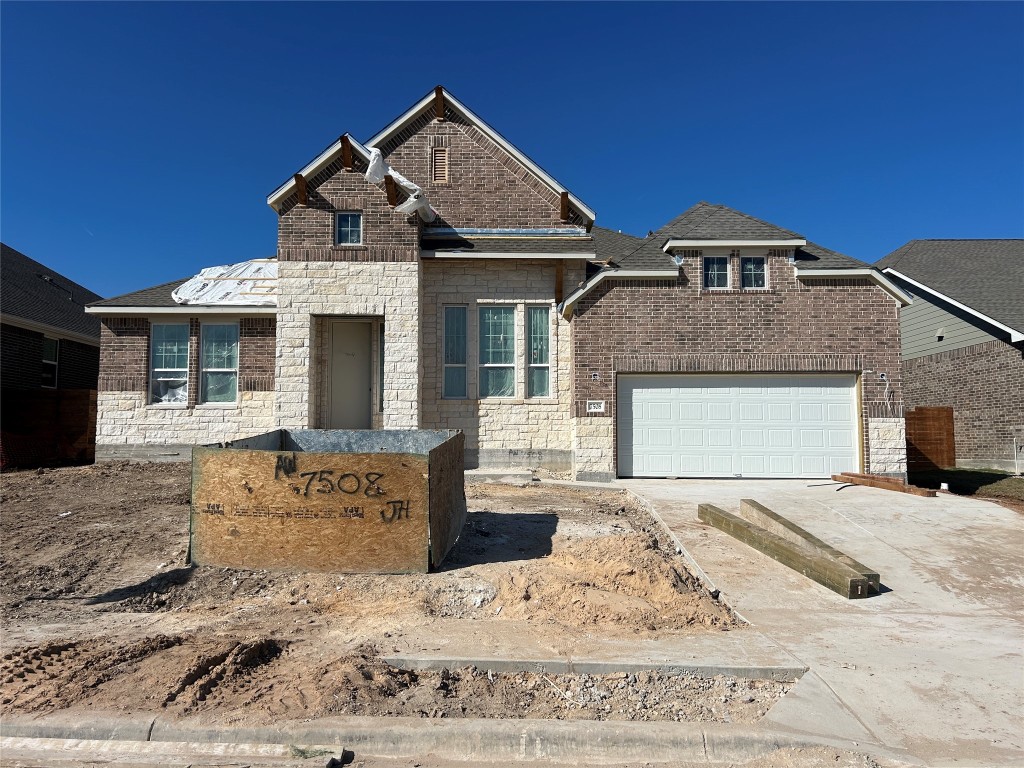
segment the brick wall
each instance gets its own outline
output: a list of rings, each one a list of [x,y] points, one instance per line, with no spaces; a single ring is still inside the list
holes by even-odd
[[[44,334],[4,323],[0,328],[0,384],[5,389],[39,389],[41,385],[42,342]],[[95,389],[97,384],[99,353],[99,347],[65,339],[58,339],[58,371],[57,388],[62,389]]]
[[[876,374],[862,377],[863,447],[870,468],[868,417],[903,417],[897,302],[869,281],[855,278],[801,283],[784,257],[769,257],[769,288],[755,292],[702,290],[698,259],[684,264],[678,278],[646,281],[607,280],[580,301],[573,322],[574,385],[572,414],[582,421],[607,422],[597,433],[603,435],[615,419],[615,374],[623,372],[860,372],[871,368]],[[605,400],[609,409],[598,417],[586,417],[586,400]],[[885,402],[885,386],[876,372],[887,372],[892,410]],[[609,455],[614,455],[614,442],[607,446]]]
[[[240,322],[239,363],[239,390],[244,391],[273,391],[274,387],[276,349],[276,318],[260,318],[242,318]]]
[[[1018,443],[1024,442],[1024,344],[1013,345],[999,340],[903,361],[904,394],[908,408],[946,406],[954,408],[955,451],[958,465],[1013,468],[1013,436],[1017,435]]]
[[[58,365],[58,387],[62,389],[83,389],[92,390],[97,388],[99,364],[99,347],[67,339],[59,340]]]
[[[98,390],[103,391],[146,391],[148,379],[149,329],[149,320],[142,318],[103,318],[101,322],[101,346]]]

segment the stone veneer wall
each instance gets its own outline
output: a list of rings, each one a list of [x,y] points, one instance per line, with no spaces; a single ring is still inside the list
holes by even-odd
[[[1018,446],[1024,445],[1024,344],[1013,345],[1007,342],[994,340],[990,342],[903,361],[904,390],[907,407],[948,406],[954,408],[954,429],[957,466],[988,467],[1014,471],[1013,438],[1017,437]],[[1020,452],[1020,465],[1024,468],[1024,452]]]
[[[419,420],[418,386],[420,367],[420,262],[310,262],[286,261],[279,264],[276,378],[277,388],[274,410],[275,427],[288,429],[319,428],[321,380],[329,360],[310,353],[321,348],[314,318],[343,317],[385,318],[384,409],[379,426],[385,428],[417,428]]]
[[[870,448],[870,471],[874,474],[889,475],[905,478],[907,470],[906,455],[906,437],[905,422],[903,418],[874,418],[868,417],[868,444]]]
[[[583,266],[570,262],[561,266],[552,261],[426,260],[423,269],[423,334],[422,427],[430,429],[462,429],[466,435],[467,460],[472,464],[507,467],[528,466],[563,471],[571,468],[571,337],[569,323],[558,314],[555,305],[556,271],[563,268],[563,284],[570,287],[583,279]],[[478,399],[478,308],[489,305],[515,306],[516,331],[516,397],[507,399]],[[442,395],[443,361],[443,305],[467,306],[467,399],[443,399]],[[550,378],[552,398],[526,398],[526,369],[525,306],[550,306]]]
[[[862,447],[867,472],[873,471],[872,450],[879,449],[880,471],[905,465],[905,446],[900,459],[887,430],[875,429],[875,437],[887,436],[881,444],[873,445],[869,419],[890,417],[903,422],[898,303],[878,287],[864,279],[836,279],[801,283],[785,257],[768,257],[768,289],[712,291],[702,289],[699,258],[685,263],[677,279],[607,280],[580,301],[573,321],[574,390],[573,395],[576,477],[602,480],[615,476],[615,390],[617,373],[758,372],[875,372],[861,377]],[[606,412],[597,416],[586,415],[586,400],[605,400]],[[886,372],[890,388],[888,396],[877,372]]]

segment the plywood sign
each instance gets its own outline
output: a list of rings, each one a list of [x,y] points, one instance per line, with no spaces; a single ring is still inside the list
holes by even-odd
[[[426,572],[428,568],[428,456],[409,454],[310,453],[206,448],[193,449],[191,556],[195,564],[242,568],[378,573]]]

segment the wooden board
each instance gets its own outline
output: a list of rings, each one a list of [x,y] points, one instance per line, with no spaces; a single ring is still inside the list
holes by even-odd
[[[309,570],[335,572],[387,573],[426,572],[428,568],[428,457],[408,454],[372,454],[268,451],[206,448],[193,449],[191,556],[195,564],[254,569]]]

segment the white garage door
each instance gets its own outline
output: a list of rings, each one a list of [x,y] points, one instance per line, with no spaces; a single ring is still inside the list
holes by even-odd
[[[682,374],[678,375],[619,375],[617,387],[618,475],[624,477],[741,477],[818,478],[845,471],[859,471],[858,433],[854,375],[774,375]]]

